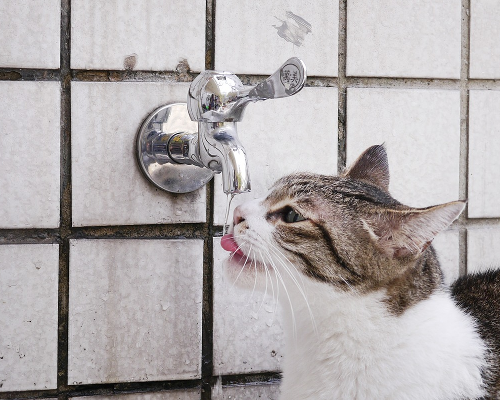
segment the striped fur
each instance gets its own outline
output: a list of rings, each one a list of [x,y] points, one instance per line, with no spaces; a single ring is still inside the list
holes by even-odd
[[[243,287],[267,289],[272,286],[287,315],[287,352],[285,359],[282,399],[448,399],[500,398],[498,356],[492,356],[500,347],[500,328],[479,321],[480,315],[470,304],[472,297],[458,285],[451,294],[444,288],[441,270],[431,242],[438,233],[448,227],[464,208],[462,201],[420,209],[404,206],[389,194],[389,171],[384,146],[373,146],[360,156],[351,168],[338,177],[304,173],[292,174],[277,181],[266,198],[238,206],[235,212],[233,234],[240,251],[226,263],[226,272]],[[500,283],[492,280],[490,295],[500,297]],[[499,299],[493,306],[500,313]]]

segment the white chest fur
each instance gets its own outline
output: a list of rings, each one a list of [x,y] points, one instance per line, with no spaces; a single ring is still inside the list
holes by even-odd
[[[476,332],[471,318],[459,310],[446,292],[439,292],[408,310],[400,316],[391,315],[381,301],[384,293],[380,292],[362,296],[333,293],[329,286],[306,280],[307,295],[317,328],[317,333],[302,296],[295,296],[293,303],[293,320],[288,298],[283,304],[287,321],[287,344],[284,367],[281,400],[383,399],[414,400],[475,399],[483,396],[481,370],[484,365],[484,345]]]

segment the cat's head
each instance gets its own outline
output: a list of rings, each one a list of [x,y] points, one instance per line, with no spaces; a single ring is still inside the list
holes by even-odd
[[[232,253],[226,265],[229,274],[239,278],[244,286],[246,281],[251,285],[260,278],[275,275],[274,269],[283,276],[293,270],[311,279],[324,282],[341,291],[365,291],[382,287],[402,275],[415,266],[419,259],[430,251],[429,247],[434,237],[452,223],[463,210],[466,203],[459,201],[421,209],[408,207],[400,203],[389,195],[389,172],[386,152],[383,146],[373,146],[366,150],[349,169],[339,176],[329,176],[306,173],[292,174],[277,181],[265,198],[244,204],[235,209],[233,233],[222,238],[222,246]]]

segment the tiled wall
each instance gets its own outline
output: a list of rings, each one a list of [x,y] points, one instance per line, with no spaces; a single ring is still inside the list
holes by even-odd
[[[185,101],[189,84],[200,70],[214,68],[236,72],[247,85],[261,81],[291,55],[301,57],[309,68],[306,88],[295,97],[249,105],[240,128],[240,137],[249,155],[253,192],[235,197],[234,204],[262,195],[275,179],[296,169],[334,174],[370,145],[386,142],[390,160],[392,194],[408,204],[421,207],[457,199],[469,199],[467,210],[451,228],[435,240],[448,283],[461,274],[500,265],[500,57],[500,3],[495,0],[413,0],[275,0],[263,2],[237,2],[225,0],[1,0],[0,9],[0,399],[35,397],[67,399],[277,399],[279,371],[283,356],[283,336],[280,312],[272,301],[255,294],[238,292],[220,273],[225,252],[219,246],[226,202],[219,176],[206,187],[187,195],[166,194],[147,183],[134,160],[134,137],[143,119],[161,104]]]

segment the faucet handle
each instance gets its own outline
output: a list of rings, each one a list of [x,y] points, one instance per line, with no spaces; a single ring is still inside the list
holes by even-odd
[[[300,59],[293,57],[286,61],[280,68],[264,81],[251,88],[245,87],[237,76],[229,72],[207,71],[202,72],[191,84],[188,96],[188,111],[192,121],[209,122],[236,122],[241,120],[246,105],[250,102],[286,97],[296,94],[303,88],[306,78],[306,66]]]
[[[299,58],[293,57],[288,60],[276,71],[264,81],[249,90],[248,96],[254,101],[279,98],[291,96],[299,92],[304,86],[306,79],[306,68],[304,63]]]

